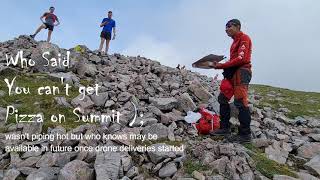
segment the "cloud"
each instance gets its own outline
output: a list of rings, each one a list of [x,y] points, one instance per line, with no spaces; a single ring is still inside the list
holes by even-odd
[[[128,43],[127,47],[122,51],[123,54],[135,56],[138,55],[155,60],[159,61],[164,65],[175,67],[177,64],[182,63],[181,61],[182,59],[180,55],[180,52],[176,50],[174,46],[171,43],[159,41],[154,37],[150,35],[139,35],[137,38]]]
[[[253,76],[252,83],[266,84],[299,90],[314,91],[320,91],[320,80],[318,79],[317,68],[320,64],[316,49],[318,46],[319,39],[316,34],[320,28],[320,24],[316,23],[318,18],[317,9],[320,5],[320,1],[312,0],[301,1],[297,0],[276,1],[278,0],[259,1],[247,0],[239,1],[229,0],[221,2],[208,0],[196,1],[182,0],[177,6],[167,11],[163,12],[155,11],[151,19],[144,17],[143,21],[148,21],[147,25],[152,26],[137,39],[130,42],[124,52],[133,55],[137,54],[156,59],[166,65],[174,66],[179,63],[186,64],[190,70],[192,62],[197,59],[210,53],[223,54],[229,56],[229,48],[232,41],[224,32],[224,26],[227,20],[234,18],[239,18],[243,25],[242,30],[252,37],[253,45],[252,63],[253,65]],[[193,71],[197,71],[210,76],[221,71],[192,69]]]

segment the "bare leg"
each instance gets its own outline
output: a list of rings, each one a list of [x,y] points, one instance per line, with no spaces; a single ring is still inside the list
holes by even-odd
[[[51,38],[52,31],[50,30],[48,30],[48,33],[47,42],[50,42]]]
[[[106,55],[108,52],[110,40],[106,40]]]
[[[40,25],[34,34],[33,33],[34,36],[38,34],[42,29],[46,28],[45,24],[41,24],[43,25]]]
[[[101,38],[99,49],[99,52],[103,51],[102,50],[105,39],[103,38]]]

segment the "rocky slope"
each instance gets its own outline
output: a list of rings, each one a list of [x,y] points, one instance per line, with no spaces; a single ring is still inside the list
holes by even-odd
[[[78,46],[68,50],[60,48],[56,45],[35,41],[25,36],[21,36],[16,39],[0,43],[0,123],[1,127],[0,140],[0,179],[66,179],[70,180],[81,179],[181,179],[216,179],[318,179],[320,175],[320,120],[316,118],[303,116],[292,118],[287,117],[290,110],[284,107],[274,108],[263,106],[259,103],[264,97],[252,91],[250,97],[250,109],[252,113],[252,127],[254,139],[252,143],[244,145],[223,142],[221,138],[200,135],[189,125],[183,119],[187,111],[192,110],[201,105],[217,113],[219,108],[217,100],[219,82],[205,76],[186,70],[180,70],[162,65],[158,62],[142,57],[129,57],[118,54],[103,56],[98,55],[84,46]],[[80,95],[71,92],[69,96],[62,94],[53,96],[27,95],[19,95],[9,96],[3,79],[9,78],[17,77],[17,86],[30,85],[32,90],[36,89],[41,84],[63,86],[60,82],[60,77],[64,77],[64,82],[77,88],[96,84],[100,85],[99,96],[89,95],[82,100]],[[174,146],[186,148],[182,151],[120,151],[92,152],[81,151],[59,152],[36,151],[32,152],[7,152],[4,146],[11,146],[20,144],[40,147],[61,146],[70,146],[74,148],[84,146],[115,146],[163,148],[168,148]],[[68,134],[87,135],[91,134],[110,135],[135,133],[140,135],[157,134],[159,139],[153,141],[96,139],[62,140],[38,140],[32,141],[27,138],[19,140],[7,140],[5,135],[25,133]],[[12,105],[25,113],[30,112],[40,113],[47,119],[50,115],[62,111],[66,114],[68,121],[61,124],[51,123],[47,120],[43,122],[25,123],[16,123],[12,117],[5,124],[6,110],[7,105]],[[81,107],[83,115],[98,114],[109,114],[116,110],[122,113],[121,124],[109,122],[105,123],[71,123],[76,118],[71,111],[76,107]],[[42,57],[43,52],[50,52],[50,57],[57,57],[66,55],[70,51],[70,61],[69,68],[53,66],[43,67],[46,62]],[[35,66],[21,68],[21,64],[15,66],[6,67],[6,55],[14,56],[22,49],[24,58],[36,60]],[[137,107],[138,117],[131,127],[131,120],[134,115],[134,107]],[[235,117],[237,112],[233,111],[232,123],[234,127],[239,123]]]

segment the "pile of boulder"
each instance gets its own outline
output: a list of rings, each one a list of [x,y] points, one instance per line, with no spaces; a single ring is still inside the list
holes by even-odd
[[[26,123],[12,124],[4,123],[6,109],[0,105],[0,124],[6,131],[0,133],[0,179],[13,180],[21,177],[28,180],[39,179],[47,179],[86,180],[97,179],[101,180],[110,179],[177,179],[181,180],[196,179],[268,179],[256,169],[256,165],[249,149],[239,144],[225,142],[209,135],[205,136],[199,135],[195,129],[184,121],[184,117],[188,111],[194,111],[197,107],[202,106],[214,112],[219,113],[219,106],[217,99],[219,92],[219,82],[211,78],[185,69],[181,70],[161,65],[159,62],[142,57],[129,57],[118,54],[102,56],[84,46],[79,46],[68,50],[46,42],[38,42],[26,36],[21,36],[15,39],[0,43],[0,75],[13,73],[24,74],[44,73],[50,80],[60,82],[60,77],[64,77],[64,82],[76,87],[84,86],[84,81],[100,85],[99,95],[79,96],[69,101],[63,96],[54,97],[55,103],[66,108],[81,107],[83,115],[96,114],[111,114],[113,109],[122,113],[121,123],[89,123],[81,125],[73,129],[67,129],[61,126],[49,127],[46,133],[43,129],[43,123]],[[269,107],[259,108],[256,105],[261,97],[253,92],[250,92],[250,108],[253,120],[251,124],[253,139],[252,146],[261,149],[267,158],[295,169],[297,174],[296,178],[278,174],[272,179],[318,179],[320,175],[320,120],[315,118],[302,116],[291,119],[286,116],[289,110],[285,108],[273,109]],[[144,135],[151,134],[156,134],[159,140],[147,145],[157,150],[159,146],[169,149],[172,144],[185,147],[183,151],[108,151],[102,152],[73,151],[69,152],[31,151],[22,153],[16,152],[7,152],[4,147],[21,144],[42,147],[49,147],[53,145],[78,147],[83,146],[144,146],[137,141],[127,140],[91,140],[82,139],[50,140],[33,141],[29,139],[17,140],[6,140],[6,134],[35,134],[39,133],[56,134],[127,134],[132,133]],[[23,51],[23,58],[35,60],[37,65],[23,68],[19,65],[6,67],[6,55],[14,57],[19,51]],[[69,67],[52,65],[44,66],[47,62],[42,58],[43,52],[50,52],[47,58],[54,58],[68,54],[70,52],[70,62]],[[192,163],[207,167],[206,171],[195,167],[192,173],[187,173],[186,165]],[[234,127],[238,125],[237,113],[233,106],[231,121]],[[139,115],[135,123],[131,124],[135,106]],[[0,98],[6,96],[7,92],[0,90]]]

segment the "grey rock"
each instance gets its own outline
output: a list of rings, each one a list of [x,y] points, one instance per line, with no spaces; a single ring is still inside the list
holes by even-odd
[[[65,72],[67,73],[61,72],[57,72],[59,73],[48,73],[48,78],[53,81],[59,82],[59,83],[63,82],[64,84],[75,85],[79,84],[80,80],[81,79],[74,74],[75,73],[69,72]],[[61,81],[62,79],[60,78],[63,78],[63,81]]]
[[[136,135],[140,135],[140,133],[141,129],[139,128],[128,128],[126,127],[122,129],[122,130],[115,133],[113,134],[117,135],[121,135],[119,136],[126,135],[128,137],[131,135],[138,136]],[[135,139],[130,138],[120,138],[122,139],[118,138],[120,139],[114,140],[115,141],[118,143],[123,144],[128,146],[131,145],[135,145]]]
[[[71,104],[75,107],[82,107],[80,108],[85,109],[92,108],[94,106],[94,102],[92,102],[92,101],[88,96],[84,96],[84,99],[80,93],[78,96],[71,101]]]
[[[320,154],[319,154],[315,156],[310,160],[310,161],[305,164],[304,165],[305,168],[309,170],[309,172],[310,172],[315,175],[320,176]]]
[[[297,175],[298,175],[300,179],[305,180],[319,180],[319,178],[317,178],[307,173],[302,172],[298,172]]]
[[[171,83],[170,86],[171,89],[179,89],[180,85],[179,83]]]
[[[178,97],[179,108],[181,108],[184,112],[193,111],[196,109],[196,105],[193,101],[188,93],[182,93],[184,94],[180,95],[179,99]]]
[[[254,126],[258,128],[260,127],[260,123],[258,121],[252,120],[251,121],[250,126]]]
[[[161,110],[156,107],[152,105],[151,105],[149,106],[148,107],[148,111],[153,113],[154,114],[158,116],[161,116],[162,114]]]
[[[225,180],[225,178],[223,176],[219,175],[213,175],[215,176],[210,176],[206,178],[209,180]]]
[[[39,161],[40,157],[40,156],[36,157],[30,157],[24,160],[17,164],[17,167],[31,167],[33,166]]]
[[[59,105],[64,107],[71,108],[72,107],[67,101],[65,97],[54,97],[54,99],[57,103]]]
[[[258,108],[255,107],[253,111],[253,117],[257,118],[258,119],[262,119],[263,117],[262,110]]]
[[[252,142],[253,145],[258,148],[265,147],[266,147],[272,144],[272,141],[269,139],[257,138],[259,139],[253,139]]]
[[[112,100],[107,100],[105,104],[105,107],[108,107],[106,108],[110,107],[116,103]]]
[[[320,143],[305,143],[303,146],[299,147],[297,151],[298,151],[298,156],[308,159],[310,159],[317,155],[318,154],[320,154]]]
[[[117,152],[98,152],[97,155],[94,165],[96,173],[96,178],[97,180],[112,179],[117,179],[120,177],[118,177],[121,165],[121,158],[119,153]]]
[[[57,153],[48,152],[44,154],[41,158],[36,164],[36,167],[51,167],[56,165],[58,160],[58,153]]]
[[[99,91],[98,95],[96,94],[90,96],[90,97],[93,102],[95,106],[105,106],[105,104],[108,98],[108,94],[109,93],[105,92],[100,93]]]
[[[266,148],[265,147],[265,152],[268,158],[277,162],[281,164],[285,164],[288,157],[289,152],[285,149],[283,147],[278,141],[274,141],[272,145],[271,145]]]
[[[276,136],[277,140],[283,141],[287,141],[286,142],[289,140],[289,136],[284,134],[277,134]]]
[[[221,155],[225,155],[232,156],[236,154],[235,147],[233,144],[229,143],[230,144],[220,144],[219,147],[219,151]]]
[[[9,170],[5,172],[3,179],[4,180],[15,180],[20,174],[20,172],[16,169],[9,169]]]
[[[48,53],[50,54],[46,54],[45,57],[50,60],[52,58],[56,58],[57,60],[59,52],[61,54],[58,46],[54,44],[46,42],[39,42],[36,48],[32,50],[31,59],[34,60],[36,62],[34,67],[33,65],[33,68],[34,70],[40,72],[56,72],[63,71],[67,68],[61,64],[59,64],[55,66],[50,62],[50,63],[47,67],[46,65],[48,64],[47,60],[43,58],[43,53],[49,52]],[[66,54],[63,55],[66,56]]]
[[[162,124],[166,124],[166,125],[172,122],[179,121],[180,121],[184,120],[184,117],[173,112],[168,112],[170,113],[161,114],[161,122]]]
[[[213,170],[219,173],[220,174],[224,174],[226,171],[226,167],[229,162],[230,164],[230,161],[227,156],[222,156],[221,158],[216,160],[209,164],[209,166],[213,168]]]
[[[130,178],[132,178],[138,175],[139,175],[139,171],[137,167],[133,166],[127,173],[126,176]]]
[[[44,154],[38,162],[37,161],[36,167],[47,167],[58,166],[62,167],[69,162],[70,162],[70,159],[74,156],[73,154],[75,153],[70,152],[56,153],[48,152]]]
[[[65,165],[60,171],[58,178],[60,180],[93,180],[94,178],[94,171],[91,169],[90,169],[88,164],[82,161],[78,160],[74,160]]]
[[[290,176],[282,175],[274,175],[273,178],[273,180],[299,180]]]
[[[98,56],[93,54],[93,56],[92,54],[89,58],[90,60],[95,62],[96,63],[100,63],[101,62],[101,58]]]
[[[129,99],[130,101],[130,99],[132,96],[133,95],[127,92],[123,92],[119,94],[117,98],[119,100],[117,101],[123,102],[127,102]]]
[[[37,170],[28,175],[26,180],[56,180],[59,173],[59,168],[55,167],[47,167],[45,168],[40,168]]]
[[[43,124],[43,122],[41,121],[38,122],[37,117],[33,118],[33,120],[35,122],[29,122],[23,123],[23,129],[22,133],[24,134],[25,133],[32,135],[30,134],[38,134],[42,132]],[[38,114],[42,117],[42,121],[44,118],[43,114]]]
[[[149,125],[155,124],[159,121],[155,118],[151,118],[153,117],[147,118],[141,117],[137,117],[133,124],[132,123],[132,127],[148,126]]]
[[[6,110],[7,112],[6,108],[4,108],[0,107],[0,126],[5,126],[3,125],[7,122],[5,122],[6,116]]]
[[[178,102],[175,98],[151,98],[150,96],[149,100],[153,105],[161,110],[171,110],[177,106]]]
[[[205,180],[205,176],[201,173],[197,171],[193,171],[192,174],[193,177],[198,180]]]
[[[308,136],[312,139],[317,142],[320,142],[320,134],[309,134]]]
[[[208,102],[208,106],[207,109],[218,114],[220,113],[220,105],[218,101],[217,102],[217,98],[213,97],[211,98],[210,98]]]
[[[255,178],[255,177],[252,171],[250,170],[249,170],[245,172],[240,175],[240,178],[244,180],[254,180]]]
[[[129,155],[125,155],[121,157],[121,162],[123,169],[125,172],[129,171],[129,170],[133,165],[133,161],[131,156]]]
[[[285,130],[285,128],[279,121],[270,119],[271,118],[265,118],[264,121],[265,124],[270,128],[278,129],[280,132]]]
[[[192,83],[194,84],[189,85],[188,89],[203,103],[208,103],[206,102],[210,101],[208,100],[214,96],[206,90],[201,84],[197,83]]]
[[[96,75],[97,73],[97,69],[95,65],[87,63],[83,61],[78,62],[75,66],[76,70],[76,72],[80,77],[89,76],[87,77],[92,77]]]
[[[159,177],[161,178],[170,177],[174,175],[177,171],[177,167],[176,167],[175,163],[169,162],[171,163],[166,164],[164,167],[159,170]]]
[[[21,167],[16,169],[21,172],[21,174],[25,175],[29,175],[34,172],[38,170],[36,168],[26,167]]]
[[[306,124],[310,127],[315,128],[320,128],[320,120],[318,119],[312,118],[308,118],[308,124]]]
[[[156,123],[158,124],[153,124],[149,126],[147,126],[143,129],[142,130],[141,134],[147,135],[150,134],[156,134],[158,138],[158,139],[165,138],[165,140],[168,136],[168,127],[160,123]]]
[[[295,120],[295,124],[301,125],[305,124],[309,123],[308,122],[305,118],[298,116],[296,118],[295,116],[294,122]]]
[[[176,152],[172,151],[166,151],[160,150],[161,145],[162,146],[167,149],[169,149],[168,145],[164,143],[157,143],[159,144],[154,144],[150,146],[153,147],[154,147],[155,151],[148,151],[148,155],[149,155],[151,161],[156,164],[160,162],[162,160],[168,158],[175,158],[177,156]]]

